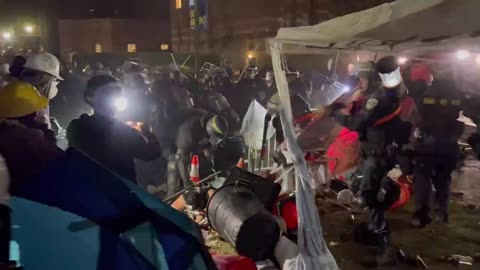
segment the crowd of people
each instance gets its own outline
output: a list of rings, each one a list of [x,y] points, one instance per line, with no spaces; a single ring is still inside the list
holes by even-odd
[[[0,153],[7,165],[11,182],[9,188],[2,183],[1,198],[13,195],[62,154],[63,150],[57,146],[60,140],[67,141],[63,146],[73,148],[115,174],[143,187],[168,183],[164,195],[168,197],[193,186],[189,173],[191,156],[199,155],[202,165],[201,178],[233,165],[245,154],[245,147],[238,139],[243,117],[253,99],[267,108],[278,98],[273,69],[266,67],[260,71],[254,66],[246,66],[239,81],[233,83],[231,67],[213,67],[201,71],[197,78],[174,69],[150,72],[134,61],[113,72],[99,63],[94,70],[61,70],[60,62],[55,56],[46,52],[38,52],[25,57],[17,55],[2,78],[4,87],[0,90]],[[457,143],[464,125],[456,120],[461,110],[480,127],[480,113],[475,105],[476,97],[469,96],[460,91],[452,78],[431,79],[433,75],[421,77],[420,84],[405,79],[395,57],[386,57],[377,62],[358,63],[351,77],[345,83],[349,89],[334,103],[328,106],[329,116],[348,129],[358,133],[361,147],[358,169],[350,181],[358,183],[352,189],[359,199],[360,204],[369,209],[369,224],[358,234],[379,246],[384,262],[391,260],[392,248],[385,212],[395,202],[399,192],[390,175],[398,164],[403,175],[413,175],[416,210],[411,222],[414,227],[424,227],[432,222],[430,200],[431,186],[435,186],[435,198],[438,204],[435,214],[435,221],[445,223],[449,221],[448,210],[451,175],[456,166],[459,149]],[[299,133],[317,119],[308,102],[313,86],[297,72],[287,72],[295,124]],[[0,230],[0,263],[8,264],[10,225],[1,225]],[[0,213],[1,224],[9,224],[10,216],[8,202],[2,202]],[[480,149],[480,129],[467,140],[478,156]],[[273,125],[277,131],[278,144],[283,142],[281,122],[277,120]],[[235,147],[228,148],[221,143],[235,140]],[[196,196],[186,196],[187,203],[194,203]],[[285,157],[275,160],[280,163],[287,162]],[[216,151],[220,148],[230,150]]]

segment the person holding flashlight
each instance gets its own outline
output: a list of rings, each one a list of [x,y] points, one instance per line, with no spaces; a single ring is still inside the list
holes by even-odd
[[[72,121],[67,130],[67,138],[70,146],[78,150],[119,175],[136,183],[136,173],[134,159],[149,161],[153,160],[161,155],[160,146],[154,135],[150,131],[143,127],[139,131],[116,119],[117,111],[123,109],[127,106],[126,100],[122,98],[123,85],[115,78],[111,76],[101,75],[94,77],[88,81],[86,90],[84,95],[85,101],[95,110],[92,116],[85,114]]]

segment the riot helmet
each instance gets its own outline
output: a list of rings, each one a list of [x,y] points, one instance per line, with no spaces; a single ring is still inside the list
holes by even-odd
[[[219,116],[215,115],[211,117],[210,118],[206,124],[206,130],[208,134],[210,141],[213,145],[215,145],[220,141],[226,137],[228,132],[228,124],[226,120]]]

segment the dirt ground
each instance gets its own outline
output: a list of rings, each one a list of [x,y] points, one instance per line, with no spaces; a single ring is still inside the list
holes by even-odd
[[[342,211],[323,215],[321,218],[325,233],[325,238],[341,269],[423,269],[415,260],[418,254],[430,269],[438,270],[461,269],[480,269],[480,261],[476,261],[473,266],[459,267],[444,261],[442,257],[455,254],[459,255],[474,256],[480,252],[480,210],[466,207],[453,202],[451,206],[451,223],[447,225],[434,225],[421,229],[415,229],[410,227],[408,222],[412,213],[412,205],[388,214],[389,225],[392,232],[393,243],[407,255],[406,260],[401,260],[397,266],[380,268],[368,267],[368,262],[374,259],[374,249],[356,243],[353,238],[352,229],[366,217],[356,215],[356,222],[351,222],[348,214]],[[336,243],[334,247],[331,242]]]
[[[371,267],[368,263],[374,259],[375,249],[355,242],[352,234],[356,225],[364,221],[366,217],[362,214],[355,215],[355,219],[353,223],[348,212],[330,205],[328,213],[321,214],[321,220],[324,231],[324,237],[340,268],[346,270],[381,269],[401,270],[406,269],[423,269],[415,259],[417,255],[421,257],[429,268],[433,270],[468,269],[480,269],[479,255],[480,251],[480,209],[464,206],[457,203],[451,203],[451,223],[447,225],[434,225],[421,229],[410,228],[408,222],[412,212],[412,205],[388,214],[388,218],[394,244],[407,255],[405,260],[399,260],[399,265],[392,267]],[[215,237],[206,242],[214,252],[221,254],[235,254],[234,249],[227,243]],[[454,254],[476,257],[473,266],[458,266],[445,261],[442,257]],[[324,204],[321,208],[326,209]]]
[[[392,235],[393,243],[405,253],[406,257],[393,267],[376,267],[368,266],[368,262],[374,259],[375,249],[355,242],[353,238],[353,229],[359,224],[366,220],[366,214],[356,214],[353,222],[351,218],[351,214],[344,209],[321,200],[317,202],[324,232],[324,237],[338,264],[341,269],[348,270],[378,269],[383,270],[425,269],[415,260],[417,256],[421,257],[429,269],[435,270],[466,269],[480,269],[480,162],[477,161],[469,164],[459,172],[453,175],[452,193],[452,202],[450,210],[450,225],[432,225],[422,229],[414,229],[408,224],[413,211],[413,201],[402,209],[388,213],[388,220]],[[215,237],[206,242],[211,249],[220,254],[235,254],[234,249],[228,244]],[[460,266],[446,261],[444,257],[456,254],[476,258],[472,266]]]

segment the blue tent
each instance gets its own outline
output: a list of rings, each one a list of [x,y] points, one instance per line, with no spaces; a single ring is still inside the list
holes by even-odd
[[[79,153],[70,149],[66,154],[37,179],[16,191],[12,203],[13,214],[12,218],[13,238],[19,246],[21,264],[28,270],[60,269],[79,270],[93,269],[104,270],[142,270],[167,269],[174,270],[199,269],[215,269],[214,264],[204,244],[197,226],[187,217],[155,198],[144,192],[130,182],[115,175]]]

